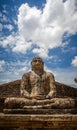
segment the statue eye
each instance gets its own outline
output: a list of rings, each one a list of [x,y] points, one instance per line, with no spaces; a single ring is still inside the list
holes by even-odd
[[[42,61],[38,59],[39,60],[35,60],[32,62],[40,62],[41,64]]]
[[[37,62],[37,60],[34,60],[34,62]]]

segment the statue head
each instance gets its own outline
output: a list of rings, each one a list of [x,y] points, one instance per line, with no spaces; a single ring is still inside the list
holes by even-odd
[[[38,57],[34,57],[32,60],[31,64],[32,66],[32,70],[41,71],[45,70],[44,69],[44,63],[42,59],[43,58]]]

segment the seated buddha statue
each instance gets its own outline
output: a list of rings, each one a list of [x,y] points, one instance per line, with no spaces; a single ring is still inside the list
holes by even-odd
[[[16,108],[14,109],[18,108],[25,109],[31,108],[29,109],[39,108],[37,109],[43,108],[47,108],[45,109],[52,108],[73,108],[75,107],[75,103],[73,99],[71,98],[61,98],[59,97],[58,99],[57,87],[55,85],[55,80],[54,75],[50,72],[45,71],[44,68],[44,63],[42,59],[43,58],[38,57],[34,57],[36,58],[33,58],[31,62],[31,66],[32,68],[30,72],[24,74],[22,77],[20,89],[20,95],[22,95],[18,98],[13,97],[9,98],[6,98],[5,103],[6,108],[10,108],[11,109]]]

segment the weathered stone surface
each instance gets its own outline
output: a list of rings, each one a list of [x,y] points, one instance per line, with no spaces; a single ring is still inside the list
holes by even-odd
[[[27,109],[42,109],[40,108],[44,109],[48,109],[46,108],[51,109],[57,109],[55,108],[62,109],[66,109],[64,108],[68,109],[73,108],[77,108],[77,99],[69,98],[70,97],[66,98],[53,98],[51,99],[39,100],[34,99],[30,100],[32,99],[19,98],[21,97],[17,98],[13,97],[15,98],[7,98],[5,101],[5,108],[10,109],[17,109],[15,108],[19,109],[17,108],[24,109],[22,108]]]
[[[23,128],[21,129],[23,130],[27,128],[29,128],[29,130],[33,128],[33,130],[36,128],[44,130],[45,129],[49,130],[47,129],[54,130],[52,129],[57,130],[77,130],[77,115],[73,115],[69,114],[71,115],[66,114],[62,115],[31,115],[33,114],[28,115],[16,114],[18,115],[14,114],[0,114],[0,128],[4,129],[2,128],[6,127],[4,128],[17,128],[19,129],[17,130],[21,130],[18,128]]]
[[[20,86],[21,80],[17,80],[17,81],[10,82],[2,85],[0,85],[0,112],[2,112],[4,107],[4,101],[6,97],[20,97]],[[67,96],[72,97],[76,98],[77,96],[77,88],[75,88],[68,86],[67,85],[56,82],[55,83],[56,87],[57,85],[57,90],[59,94],[59,96],[64,97],[62,96],[69,97]]]
[[[13,97],[20,97],[20,86],[21,80],[18,80],[4,84],[0,85],[0,98]],[[72,87],[58,82],[55,82],[55,84],[57,87],[57,89],[59,96],[64,97],[64,96],[71,97],[77,97],[77,88]]]
[[[8,97],[14,97],[12,96],[17,97],[21,96],[20,95],[20,86],[21,80],[18,80],[8,83],[0,85],[0,112],[2,112],[4,108],[4,100]]]
[[[19,97],[20,95],[20,86],[21,80],[18,80],[4,84],[0,85],[0,98],[14,97]]]
[[[6,114],[20,114],[18,113],[25,114],[43,114],[41,115],[45,114],[43,115],[54,114],[77,114],[77,109],[75,108],[71,109],[5,109],[2,111]]]
[[[20,97],[20,86],[21,80],[18,80],[11,82],[1,85],[0,86],[0,111],[1,113],[4,107],[4,102],[5,98],[10,97]],[[60,82],[55,82],[56,87],[57,85],[57,90],[59,94],[59,97],[69,97],[76,98],[77,96],[77,88],[75,88],[68,86],[64,84],[58,83]]]

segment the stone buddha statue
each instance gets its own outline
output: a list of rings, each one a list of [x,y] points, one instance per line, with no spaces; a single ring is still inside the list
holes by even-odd
[[[6,108],[13,109],[21,108],[22,109],[31,109],[38,108],[36,109],[47,108],[45,109],[54,108],[73,108],[75,107],[75,103],[73,99],[69,97],[70,98],[62,98],[58,97],[57,89],[55,88],[58,86],[55,86],[55,80],[54,75],[50,72],[46,72],[44,69],[44,63],[42,59],[43,58],[38,57],[34,57],[36,58],[33,58],[31,62],[32,70],[30,72],[26,73],[22,76],[20,91],[20,95],[22,95],[18,98],[13,97],[9,98],[6,98],[5,103]]]
[[[34,98],[32,99],[43,99],[52,98],[56,96],[56,91],[55,82],[54,75],[52,73],[44,71],[44,63],[40,57],[35,57],[32,61],[31,63],[32,67],[32,71],[30,71],[30,72],[23,75],[21,83],[21,88],[20,93],[21,91],[21,96],[26,98],[30,99]]]

